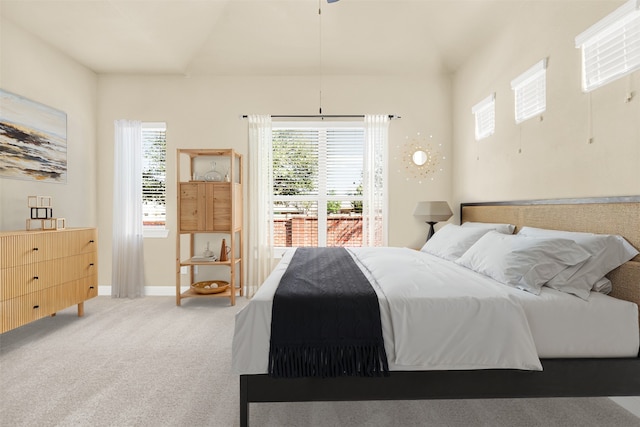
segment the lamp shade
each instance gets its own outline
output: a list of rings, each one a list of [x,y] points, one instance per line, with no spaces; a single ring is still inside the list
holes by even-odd
[[[419,201],[416,206],[413,215],[418,218],[426,222],[435,222],[446,221],[453,215],[451,209],[446,201]]]

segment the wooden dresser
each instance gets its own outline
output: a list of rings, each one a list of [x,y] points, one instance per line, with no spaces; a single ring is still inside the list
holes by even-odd
[[[76,304],[78,305],[78,316],[82,316],[84,311],[84,301],[97,295],[98,290],[97,259],[97,230],[93,228],[71,228],[57,231],[24,231],[0,232],[0,334],[46,316],[53,315],[58,311]]]

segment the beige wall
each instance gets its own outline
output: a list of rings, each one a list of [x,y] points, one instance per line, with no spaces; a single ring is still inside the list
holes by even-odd
[[[533,2],[522,6],[520,17],[498,37],[468,60],[453,78],[454,173],[452,198],[455,202],[628,195],[640,195],[640,96],[628,103],[623,100],[630,89],[640,94],[640,72],[635,73],[587,94],[581,92],[580,50],[575,48],[574,37],[617,7],[620,2]],[[514,120],[514,102],[510,81],[543,57],[548,57],[547,80],[547,108],[542,121],[534,118],[517,125]],[[496,92],[496,130],[494,135],[478,142],[474,141],[474,119],[470,108],[492,92]],[[589,144],[589,102],[592,110],[593,143]]]
[[[448,199],[455,213],[459,201],[627,195],[640,193],[640,97],[627,104],[623,100],[630,88],[637,92],[640,78],[638,73],[585,95],[580,90],[580,53],[574,46],[574,36],[617,6],[615,2],[534,2],[522,6],[521,17],[483,49],[474,54],[452,78],[437,73],[420,76],[323,76],[323,112],[327,114],[390,113],[402,116],[390,126],[390,245],[419,247],[427,227],[411,216],[417,200]],[[26,195],[47,194],[54,196],[54,213],[67,218],[71,226],[98,225],[100,232],[100,285],[111,285],[111,250],[113,121],[120,118],[167,122],[169,149],[168,176],[168,222],[171,233],[167,239],[149,239],[145,241],[147,285],[172,285],[175,273],[175,195],[174,154],[177,147],[230,147],[247,154],[247,123],[238,116],[249,113],[314,114],[318,111],[318,77],[98,76],[17,28],[3,20],[0,87],[68,112],[69,182],[64,185],[0,179],[0,226],[3,230],[24,228]],[[533,119],[516,126],[513,120],[513,95],[509,86],[512,79],[544,56],[549,57],[547,110],[542,121]],[[418,133],[434,135],[434,141],[442,144],[443,172],[421,183],[406,179],[401,157],[404,144]],[[497,95],[497,133],[481,142],[474,142],[471,106],[494,90]],[[592,110],[593,144],[588,144],[589,102]]]
[[[122,118],[146,121],[165,121],[167,125],[168,158],[167,167],[167,220],[170,231],[168,239],[145,239],[145,271],[147,285],[168,286],[175,284],[175,239],[176,219],[175,148],[233,148],[245,156],[245,175],[251,159],[247,159],[247,121],[239,118],[243,114],[316,114],[318,110],[319,79],[315,77],[231,77],[195,76],[188,78],[177,76],[99,76],[98,157],[98,196],[99,225],[102,235],[110,235],[112,218],[113,121]],[[451,146],[450,76],[436,74],[422,77],[374,77],[364,76],[342,77],[323,76],[323,114],[352,114],[375,113],[397,114],[403,117],[390,123],[390,187],[389,244],[394,245],[420,247],[426,235],[426,225],[412,218],[413,209],[417,200],[447,199],[451,191],[451,166],[449,162]],[[433,135],[433,142],[442,143],[443,169],[432,181],[407,180],[401,156],[404,143],[419,133]],[[111,281],[111,247],[108,239],[102,239],[100,246],[100,285],[109,285]],[[251,208],[247,205],[244,223]]]
[[[63,111],[67,114],[67,183],[46,183],[0,178],[0,229],[7,230],[25,229],[25,220],[31,214],[27,208],[27,195],[48,195],[53,197],[53,214],[57,217],[65,217],[68,226],[97,226],[96,165],[96,133],[97,77],[94,73],[53,49],[43,42],[3,19],[0,28],[0,88]]]
[[[145,239],[145,268],[148,285],[173,285],[175,274],[175,193],[174,154],[177,147],[231,147],[247,155],[247,122],[238,118],[242,114],[256,113],[289,114],[316,114],[318,106],[319,77],[264,77],[98,76],[14,25],[2,20],[0,87],[66,112],[68,121],[68,184],[49,184],[0,178],[0,229],[23,229],[27,215],[26,200],[27,195],[52,195],[54,202],[54,215],[67,218],[69,226],[98,226],[100,234],[100,285],[111,285],[111,253],[113,121],[120,118],[167,122],[169,147],[168,174],[168,221],[171,232],[168,239]],[[426,225],[412,218],[415,201],[427,199],[447,199],[451,191],[451,117],[449,76],[435,73],[429,76],[375,77],[365,76],[323,77],[323,112],[330,114],[388,113],[401,115],[402,119],[392,121],[390,128],[390,245],[420,246],[426,233]],[[443,170],[430,181],[407,180],[402,161],[402,151],[407,141],[419,133],[433,135],[433,143],[442,143]],[[245,172],[250,160],[245,157]]]

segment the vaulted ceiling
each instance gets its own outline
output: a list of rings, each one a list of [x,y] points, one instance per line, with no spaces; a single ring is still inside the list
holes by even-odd
[[[526,8],[543,0],[342,0],[330,4],[322,0],[0,0],[2,17],[21,27],[98,73],[158,74],[271,75],[392,75],[415,74],[437,71],[453,72],[477,49],[490,39],[516,16],[526,13]]]

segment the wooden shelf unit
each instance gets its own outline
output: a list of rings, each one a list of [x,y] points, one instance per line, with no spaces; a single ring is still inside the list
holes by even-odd
[[[84,316],[84,301],[98,295],[97,258],[97,230],[93,228],[69,228],[64,230],[14,231],[0,232],[0,334],[49,315],[53,316],[58,311],[77,304],[78,316]]]
[[[178,231],[176,239],[176,304],[180,307],[182,299],[191,297],[206,298],[228,297],[231,305],[235,305],[236,296],[243,296],[243,216],[242,155],[231,149],[177,149],[176,173],[177,177],[177,199]],[[182,267],[187,267],[190,284],[194,283],[196,276],[195,271],[198,266],[220,266],[229,268],[230,276],[230,286],[227,291],[215,294],[199,294],[190,289],[182,292]],[[191,259],[196,253],[196,237],[202,234],[214,234],[225,239],[230,250],[227,261],[208,261]],[[229,181],[224,180],[225,174],[221,172],[222,181],[206,181],[198,178],[198,167],[202,169],[204,160],[216,161],[223,160],[228,162],[228,171]],[[214,245],[210,249],[219,259],[221,245]],[[181,167],[184,157],[188,157],[188,167],[181,172]],[[188,240],[185,248],[184,237]],[[208,278],[205,280],[214,280],[218,278]],[[184,252],[188,252],[188,256],[184,256]]]

